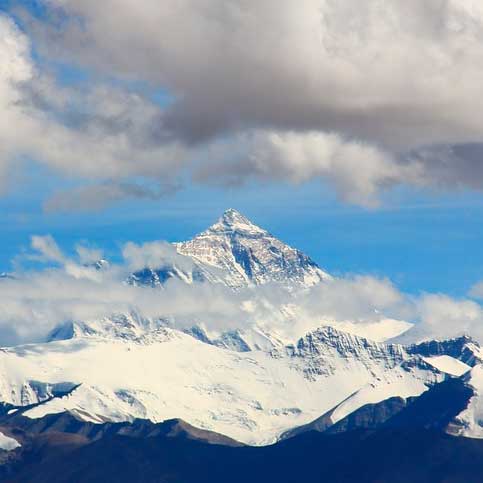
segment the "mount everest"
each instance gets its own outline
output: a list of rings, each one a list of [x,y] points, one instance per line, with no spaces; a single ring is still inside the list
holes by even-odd
[[[331,281],[332,277],[307,256],[277,239],[234,210],[228,210],[215,224],[189,241],[171,245],[168,259],[158,266],[152,264],[129,274],[124,281],[126,285],[161,293],[168,282],[219,287],[244,297],[253,289],[264,291],[263,287],[280,286],[288,300],[277,308],[262,300],[245,300],[247,318],[253,305],[265,303],[265,316],[256,316],[251,324],[213,330],[205,322],[208,315],[202,313],[181,322],[165,312],[148,317],[135,308],[98,319],[67,321],[53,330],[45,342],[0,349],[0,397],[6,419],[22,415],[32,419],[68,412],[79,420],[98,424],[146,419],[157,423],[178,417],[196,428],[213,431],[249,445],[267,445],[324,417],[326,427],[337,425],[369,405],[378,405],[397,397],[408,404],[448,380],[456,379],[472,391],[467,406],[445,426],[446,431],[463,436],[483,438],[483,404],[479,395],[483,388],[483,352],[475,341],[466,336],[445,341],[427,341],[416,344],[391,344],[391,339],[411,332],[412,324],[380,315],[377,320],[362,324],[349,321],[332,321],[321,315],[304,334],[293,330],[302,314],[293,295]],[[94,270],[105,270],[109,263],[103,260],[95,263]]]
[[[214,283],[223,283],[234,289],[273,282],[308,287],[331,277],[322,270],[308,257],[299,251],[285,244],[251,222],[245,217],[235,210],[229,208],[215,224],[189,241],[176,243],[175,247],[178,255],[173,266],[168,269],[160,270],[155,267],[147,267],[140,272],[134,274],[130,279],[132,283],[155,286],[160,285],[172,276],[189,282],[196,281],[208,281]]]

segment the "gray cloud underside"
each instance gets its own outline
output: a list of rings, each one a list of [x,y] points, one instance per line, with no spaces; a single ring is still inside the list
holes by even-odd
[[[377,0],[307,0],[301,3],[288,0],[250,0],[227,2],[220,0],[145,0],[141,1],[105,0],[102,10],[94,0],[45,0],[49,20],[38,21],[21,12],[28,33],[44,55],[76,63],[110,77],[139,81],[168,92],[173,100],[163,108],[138,95],[102,83],[73,93],[59,87],[32,63],[27,37],[4,17],[1,24],[4,42],[0,47],[10,66],[0,72],[0,104],[30,132],[29,143],[14,133],[6,134],[4,161],[0,165],[6,178],[13,153],[32,152],[50,167],[94,182],[95,207],[126,197],[164,195],[163,186],[174,184],[180,170],[187,170],[197,181],[237,184],[251,178],[300,182],[318,178],[330,181],[344,200],[367,205],[376,205],[379,191],[398,184],[483,189],[483,101],[480,91],[483,84],[483,5],[475,0],[439,0],[392,2]],[[160,188],[133,194],[130,178],[138,176],[159,183]],[[58,199],[47,203],[50,210],[59,205]],[[88,199],[77,191],[76,200]],[[43,137],[48,126],[48,143]]]

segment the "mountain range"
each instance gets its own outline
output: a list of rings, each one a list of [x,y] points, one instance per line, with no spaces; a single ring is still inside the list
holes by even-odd
[[[68,442],[68,458],[76,458],[111,439],[125,451],[126,436],[144,448],[158,438],[164,445],[173,434],[203,454],[215,451],[212,446],[229,446],[228,454],[247,458],[246,445],[275,448],[252,454],[283,454],[291,444],[298,449],[312,440],[325,449],[330,435],[346,445],[349,434],[355,434],[351,444],[360,448],[364,440],[379,447],[391,432],[419,431],[426,436],[434,432],[441,444],[460,445],[461,438],[483,438],[483,350],[469,335],[447,340],[427,340],[402,345],[390,339],[412,330],[412,324],[381,317],[377,324],[338,324],[322,318],[313,329],[292,339],[279,329],[261,321],[250,326],[210,332],[202,322],[205,313],[179,326],[164,313],[149,318],[135,308],[99,319],[67,321],[55,329],[44,342],[0,349],[0,436],[5,474],[15,475],[16,461],[30,460],[37,447],[48,448],[48,458],[58,458],[57,439]],[[287,245],[230,208],[215,224],[189,241],[172,244],[172,255],[159,266],[147,266],[130,274],[124,282],[148,290],[163,290],[168,281],[224,287],[235,293],[262,286],[282,285],[288,294],[330,282],[333,277],[302,252]],[[298,317],[297,308],[287,303],[280,316],[288,326]],[[261,471],[268,471],[255,456],[249,456]],[[96,270],[105,270],[109,263],[103,260],[96,263]],[[20,481],[30,481],[26,472]]]

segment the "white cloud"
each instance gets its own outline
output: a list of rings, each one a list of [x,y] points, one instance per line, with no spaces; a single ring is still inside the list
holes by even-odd
[[[173,246],[165,242],[154,242],[141,245],[129,243],[122,248],[123,264],[111,264],[100,270],[84,263],[94,261],[102,254],[98,251],[78,246],[76,259],[65,256],[51,237],[32,237],[32,247],[36,252],[36,257],[47,264],[44,269],[18,271],[15,277],[0,280],[0,345],[42,340],[54,327],[68,320],[93,320],[134,310],[147,317],[166,317],[173,320],[176,328],[186,328],[200,322],[210,331],[220,332],[240,328],[248,328],[255,324],[294,342],[308,332],[328,323],[369,324],[390,318],[416,323],[415,338],[443,338],[469,333],[483,342],[483,307],[473,300],[465,299],[458,300],[445,295],[433,294],[410,296],[401,292],[389,280],[360,275],[335,278],[324,282],[309,290],[293,291],[276,284],[270,284],[244,290],[234,291],[220,284],[198,283],[188,285],[176,279],[171,279],[160,289],[132,286],[124,282],[129,274],[146,266],[153,268],[169,268],[174,264],[184,270],[192,270],[193,261],[178,254]]]
[[[31,239],[31,245],[34,250],[38,252],[38,255],[33,255],[33,257],[41,261],[47,262],[51,262],[64,263],[66,259],[54,239],[50,235],[44,236],[40,236],[34,235]]]
[[[75,248],[79,259],[80,263],[84,265],[90,265],[95,263],[103,259],[103,250],[98,248],[94,248],[87,246],[84,244],[77,244]]]
[[[446,295],[438,294],[429,294],[423,296],[418,302],[416,308],[423,335],[441,338],[450,337],[466,333],[483,342],[483,307],[475,301],[466,299],[454,299]]]
[[[159,108],[137,95],[111,86],[95,85],[85,91],[63,88],[36,68],[30,55],[30,46],[27,38],[7,16],[0,14],[0,109],[0,184],[8,186],[9,170],[21,170],[18,158],[26,155],[65,176],[103,183],[84,192],[76,191],[72,200],[61,194],[49,202],[48,208],[59,208],[62,204],[74,206],[76,202],[91,203],[94,207],[129,196],[146,197],[164,196],[171,181],[186,159],[186,149],[174,140],[163,142],[154,135],[162,113]],[[148,190],[127,180],[131,177],[150,178],[155,187]]]
[[[140,270],[147,267],[154,269],[170,268],[175,265],[185,272],[193,269],[194,264],[191,258],[179,254],[174,246],[167,242],[157,241],[155,242],[149,242],[139,245],[132,242],[126,243],[122,249],[122,254],[128,268],[132,271]]]
[[[250,178],[298,183],[318,178],[333,185],[343,200],[368,206],[376,206],[380,191],[399,184],[483,190],[483,101],[479,94],[483,79],[483,59],[480,54],[483,37],[483,8],[476,0],[440,0],[393,2],[378,0],[306,0],[302,4],[287,0],[240,1],[204,0],[142,0],[137,2],[106,0],[101,11],[93,0],[48,0],[46,17],[34,20],[24,15],[25,28],[44,57],[78,64],[92,73],[92,68],[121,83],[98,82],[94,76],[80,88],[61,87],[31,60],[29,40],[5,15],[0,16],[2,70],[0,74],[0,179],[6,187],[17,156],[26,154],[65,176],[82,179],[82,187],[57,193],[45,203],[46,210],[99,209],[125,198],[159,198],[177,190],[180,175],[191,174],[199,182],[239,184]],[[171,101],[163,108],[135,92],[121,88],[128,80],[166,92]],[[116,22],[112,22],[111,10],[116,12]]]
[[[476,0],[413,0],[388,2],[381,0],[307,0],[300,4],[289,0],[249,0],[226,3],[222,0],[164,0],[143,0],[138,2],[106,0],[102,12],[94,0],[50,0],[49,4],[71,15],[71,21],[62,23],[60,32],[38,24],[32,29],[47,46],[66,56],[122,76],[146,79],[168,89],[179,97],[169,114],[169,125],[191,139],[203,138],[218,131],[242,126],[269,125],[276,129],[335,131],[357,138],[402,148],[438,143],[482,141],[481,110],[477,108],[483,73],[480,47],[482,38],[483,8]],[[112,22],[110,11],[116,11],[116,22]]]
[[[422,167],[418,161],[399,164],[391,153],[364,142],[350,141],[335,133],[309,132],[283,132],[263,130],[257,130],[230,138],[227,142],[211,145],[207,161],[198,168],[196,175],[199,180],[206,182],[238,183],[246,179],[256,177],[266,180],[283,180],[299,184],[314,179],[330,181],[344,201],[370,206],[377,205],[380,190],[400,183],[417,183],[420,178]]]
[[[404,302],[404,296],[389,280],[360,275],[355,277],[335,278],[327,283],[318,285],[308,294],[307,299],[303,305],[309,308],[312,317],[322,314],[338,320],[361,320],[374,318],[376,313],[386,311],[393,311]]]

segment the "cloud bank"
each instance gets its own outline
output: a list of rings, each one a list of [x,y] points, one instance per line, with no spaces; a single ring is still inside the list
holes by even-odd
[[[294,342],[310,331],[327,324],[371,324],[387,319],[403,320],[417,324],[413,339],[450,337],[468,333],[483,342],[483,306],[474,298],[482,295],[481,284],[473,289],[471,298],[456,299],[440,294],[425,294],[411,296],[402,292],[388,280],[369,276],[351,275],[336,277],[321,283],[308,290],[295,291],[276,284],[270,284],[234,291],[221,284],[203,283],[186,284],[177,279],[169,279],[162,288],[138,287],[124,282],[132,272],[147,267],[156,268],[177,266],[180,270],[191,270],[192,260],[178,254],[171,244],[164,242],[152,242],[144,244],[127,243],[122,248],[122,262],[117,264],[104,264],[100,270],[95,264],[103,252],[78,244],[75,257],[65,256],[51,236],[33,236],[31,244],[32,252],[23,256],[45,264],[36,269],[18,270],[12,277],[0,278],[0,346],[42,341],[56,327],[68,321],[91,321],[133,311],[151,319],[166,318],[178,329],[187,329],[198,323],[214,334],[236,329],[264,328],[288,341]]]
[[[92,0],[43,0],[44,13],[37,18],[19,7],[0,16],[0,108],[0,181],[5,189],[20,158],[27,156],[68,177],[81,180],[81,188],[56,194],[44,204],[47,210],[99,209],[123,199],[160,198],[180,188],[180,178],[188,176],[197,182],[236,185],[253,179],[299,183],[317,179],[332,185],[342,200],[367,206],[377,205],[380,191],[402,184],[443,189],[483,189],[483,109],[480,91],[483,80],[483,59],[480,53],[483,36],[483,6],[475,0],[440,0],[393,2],[378,0],[306,0],[301,4],[286,0],[238,0],[228,3],[221,0],[144,0],[138,1],[106,0],[101,7]],[[63,85],[44,67],[49,61],[70,63],[90,73],[89,80],[74,86]],[[164,92],[170,101],[159,104],[146,92]],[[33,61],[32,44],[47,62]],[[24,29],[19,28],[8,15],[15,15]]]

